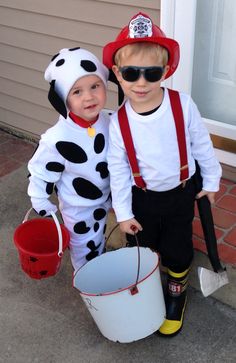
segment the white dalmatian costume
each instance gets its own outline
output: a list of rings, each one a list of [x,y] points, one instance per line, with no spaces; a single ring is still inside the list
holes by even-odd
[[[72,264],[75,270],[103,252],[105,239],[106,216],[111,204],[110,200],[109,175],[106,156],[107,152],[109,116],[102,110],[95,124],[96,134],[93,138],[89,136],[86,128],[80,126],[71,119],[66,104],[66,99],[71,88],[78,79],[86,75],[96,75],[101,78],[105,85],[107,84],[108,70],[94,55],[83,49],[75,48],[73,49],[62,49],[52,60],[45,72],[45,79],[51,84],[48,97],[55,109],[61,114],[56,124],[45,132],[41,137],[38,148],[29,162],[28,167],[30,174],[28,192],[34,209],[41,215],[49,216],[51,211],[57,212],[57,207],[48,199],[55,188],[57,192],[59,203],[59,207],[65,225],[70,233],[70,249]]]

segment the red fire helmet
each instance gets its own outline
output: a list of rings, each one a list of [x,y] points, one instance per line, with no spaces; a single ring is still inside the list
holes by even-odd
[[[180,56],[179,51],[179,46],[178,42],[170,38],[167,38],[162,30],[156,25],[152,21],[149,16],[140,12],[131,18],[129,25],[124,27],[119,34],[114,42],[111,42],[106,45],[103,50],[103,62],[110,70],[114,64],[114,57],[117,50],[129,44],[140,42],[146,42],[155,43],[160,45],[168,50],[168,65],[171,67],[165,77],[166,78],[170,77],[174,73],[177,68],[179,61]]]

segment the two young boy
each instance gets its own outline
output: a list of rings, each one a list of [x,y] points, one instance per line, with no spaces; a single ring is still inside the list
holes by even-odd
[[[166,303],[167,314],[166,319],[159,330],[160,335],[171,336],[176,334],[181,330],[186,302],[186,291],[190,267],[193,257],[192,232],[192,222],[194,215],[194,202],[196,194],[193,179],[195,171],[195,159],[199,163],[203,180],[203,189],[197,197],[205,195],[213,202],[215,193],[219,188],[221,168],[215,157],[209,134],[204,126],[196,106],[188,95],[181,93],[180,98],[184,121],[183,145],[179,145],[171,104],[171,95],[166,88],[161,87],[161,82],[171,76],[176,70],[179,60],[179,47],[177,42],[166,37],[159,27],[153,24],[148,15],[140,13],[132,18],[128,26],[124,27],[114,42],[107,44],[104,48],[103,61],[107,68],[113,71],[126,98],[123,109],[126,114],[139,170],[136,176],[132,174],[128,153],[121,127],[123,120],[119,120],[119,111],[113,114],[110,120],[108,158],[113,206],[122,231],[126,233],[130,245],[134,245],[133,236],[136,232],[141,245],[149,247],[160,253],[162,264],[168,268],[168,287]],[[108,207],[109,182],[106,160],[108,121],[104,114],[97,119],[98,114],[105,105],[105,96],[100,98],[98,102],[91,99],[85,107],[74,107],[69,97],[82,94],[86,83],[94,76],[99,77],[88,89],[97,89],[97,85],[104,87],[108,76],[107,71],[96,61],[76,60],[78,67],[68,67],[66,74],[60,73],[64,58],[59,55],[44,73],[51,86],[49,98],[56,109],[61,115],[59,121],[60,127],[56,125],[44,134],[39,147],[29,164],[30,176],[29,194],[33,205],[37,212],[55,210],[54,206],[48,204],[48,191],[56,183],[63,219],[71,234],[70,247],[73,265],[75,269],[102,252],[104,244],[103,228]],[[186,163],[182,163],[180,152],[184,147]],[[77,80],[84,82],[81,89],[76,84]],[[58,83],[57,76],[61,83],[61,89],[55,89]],[[68,84],[67,77],[72,78]],[[84,73],[84,69],[91,74]]]

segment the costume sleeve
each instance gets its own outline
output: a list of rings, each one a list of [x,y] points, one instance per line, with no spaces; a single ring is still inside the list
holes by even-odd
[[[107,159],[108,157],[108,166],[110,174],[110,181],[112,197],[112,203],[116,216],[118,222],[124,221],[134,217],[132,210],[132,190],[131,192],[132,184],[131,171],[127,157],[126,151],[124,146],[122,137],[120,131],[119,125],[115,115],[113,115],[111,119],[109,130],[109,145]]]
[[[200,167],[201,173],[203,180],[203,189],[207,191],[215,192],[219,190],[219,185],[222,174],[222,169],[216,157],[211,139],[208,131],[194,102],[190,98],[189,117],[189,123],[188,128],[190,135],[190,139],[192,155],[194,159],[198,161]]]
[[[60,178],[61,174],[64,169],[64,160],[60,154],[57,151],[55,146],[49,146],[43,137],[40,141],[39,146],[35,153],[31,159],[28,164],[28,169],[30,173],[28,190],[28,194],[31,199],[32,206],[39,215],[46,216],[50,216],[50,211],[57,212],[57,206],[48,199],[54,190],[54,186]]]

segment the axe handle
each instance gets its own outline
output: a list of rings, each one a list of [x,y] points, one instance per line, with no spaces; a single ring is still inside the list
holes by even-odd
[[[207,197],[208,196],[204,196],[197,200],[197,204],[199,212],[200,219],[202,226],[203,231],[207,249],[209,259],[213,268],[214,272],[220,272],[225,271],[221,264],[218,253],[217,245],[217,241],[215,231],[213,218],[212,214],[211,205]],[[196,193],[199,193],[202,189],[202,178],[200,172],[200,168],[196,160],[196,168],[195,179]]]

